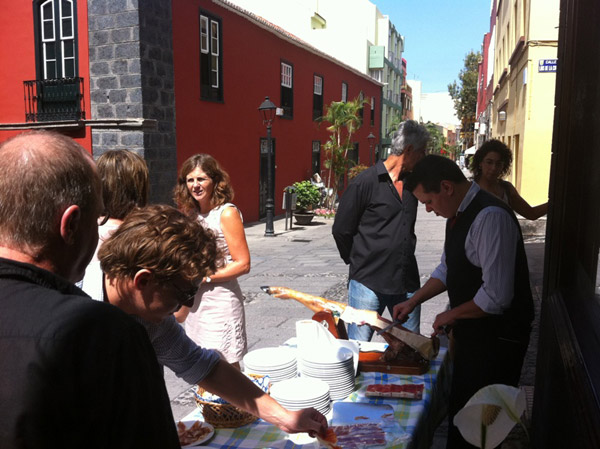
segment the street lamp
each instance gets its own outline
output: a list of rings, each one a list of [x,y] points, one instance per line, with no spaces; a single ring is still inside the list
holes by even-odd
[[[376,137],[371,131],[367,137],[367,138],[369,142],[370,154],[370,165],[374,164],[373,163],[373,144],[376,138]]]
[[[274,217],[274,197],[273,178],[272,174],[273,168],[271,129],[272,123],[275,116],[276,109],[276,105],[270,101],[267,95],[265,99],[258,108],[263,117],[263,122],[267,128],[267,187],[266,216],[266,226],[264,235],[270,237],[275,236],[273,223]]]

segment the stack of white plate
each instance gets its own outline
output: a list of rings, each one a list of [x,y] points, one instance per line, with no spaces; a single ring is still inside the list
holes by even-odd
[[[304,354],[300,364],[301,377],[324,380],[329,386],[331,400],[340,400],[345,399],[353,392],[355,385],[355,375],[353,359],[353,351],[347,348],[341,347],[334,350],[325,350],[321,352],[316,351]]]
[[[254,350],[248,353],[243,357],[244,367],[244,371],[248,374],[255,374],[269,376],[272,383],[278,382],[297,377],[296,353],[288,348],[276,347],[271,347]]]
[[[325,415],[331,410],[331,402],[329,392],[329,387],[327,383],[318,379],[304,378],[299,378],[289,379],[278,383],[272,386],[270,391],[270,395],[285,408],[289,410],[297,410],[312,407]]]

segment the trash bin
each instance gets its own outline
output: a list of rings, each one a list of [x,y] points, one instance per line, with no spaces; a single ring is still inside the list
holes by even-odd
[[[292,186],[288,186],[284,188],[283,203],[282,207],[285,211],[285,230],[289,229],[288,228],[288,218],[289,220],[289,228],[292,229],[292,224],[293,212],[296,208],[296,197],[295,188]]]

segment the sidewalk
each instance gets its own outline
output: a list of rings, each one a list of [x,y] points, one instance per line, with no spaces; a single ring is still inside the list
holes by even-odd
[[[302,319],[310,319],[313,312],[296,301],[275,299],[259,288],[264,285],[288,287],[302,292],[343,302],[347,302],[347,267],[340,258],[331,233],[333,220],[316,217],[310,226],[294,226],[286,231],[284,219],[279,217],[274,223],[275,237],[264,237],[265,223],[249,223],[245,229],[252,260],[252,268],[250,273],[240,278],[240,284],[245,297],[248,342],[249,350],[278,345],[295,335],[295,322]],[[420,204],[416,224],[417,244],[416,255],[423,285],[439,262],[443,247],[445,219],[427,213]],[[195,405],[188,385],[175,377],[169,370],[165,370],[165,377],[175,419],[180,419],[194,409]],[[533,234],[526,237],[526,249],[528,254],[532,285],[541,286],[543,265],[544,237]],[[536,289],[536,323],[520,384],[530,386],[527,391],[532,394],[535,375],[535,362],[537,343],[537,323],[539,319],[539,297],[542,289]],[[421,334],[429,335],[436,315],[445,309],[448,295],[443,294],[426,302],[422,307],[421,322]],[[527,447],[522,433],[516,432],[503,445],[503,449],[518,449]],[[447,423],[440,427],[436,433],[432,448],[441,449],[445,447]]]

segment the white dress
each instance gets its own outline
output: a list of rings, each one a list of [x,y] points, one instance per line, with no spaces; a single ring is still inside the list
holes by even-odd
[[[185,322],[185,330],[189,337],[201,347],[219,351],[224,359],[231,363],[240,362],[247,351],[247,343],[244,306],[244,298],[238,281],[234,279],[226,282],[217,282],[203,283],[200,287],[190,313]],[[224,266],[232,260],[221,226],[221,214],[226,207],[235,207],[231,202],[212,209],[208,214],[200,214],[199,219],[203,226],[215,232],[218,247],[223,251],[224,259],[219,266]]]
[[[98,244],[92,259],[86,269],[84,277],[78,285],[83,290],[93,299],[103,301],[103,274],[98,257],[98,251],[103,242],[108,239],[113,232],[120,226],[121,221],[109,220],[108,222],[98,228],[99,238]]]

